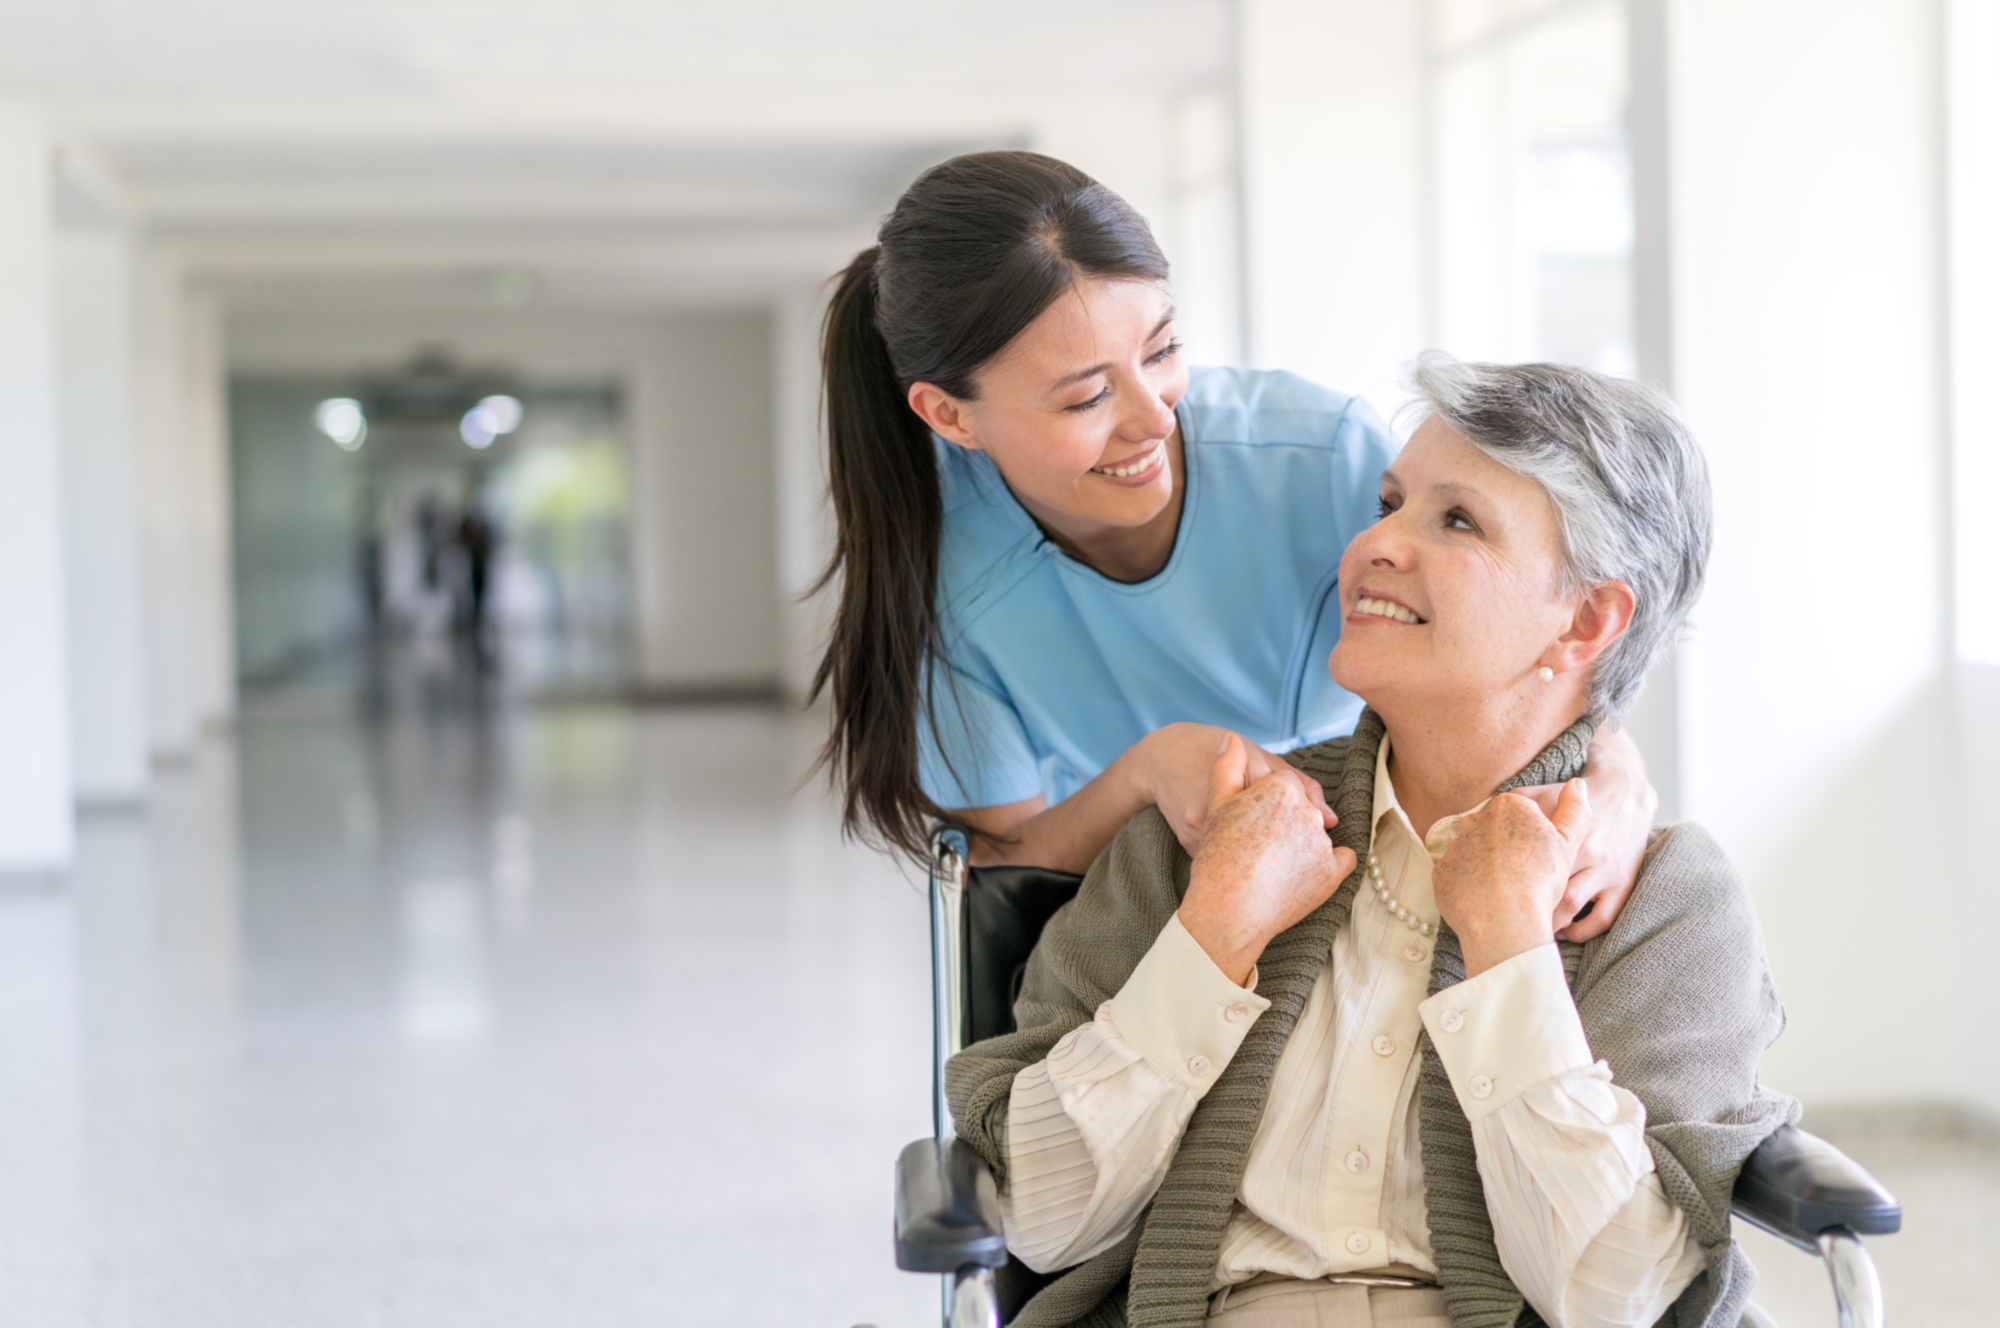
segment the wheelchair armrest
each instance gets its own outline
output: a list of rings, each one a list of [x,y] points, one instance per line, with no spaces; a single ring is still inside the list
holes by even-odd
[[[1899,1202],[1862,1168],[1830,1144],[1798,1128],[1785,1126],[1768,1138],[1745,1161],[1732,1195],[1732,1212],[1746,1221],[1807,1251],[1818,1253],[1817,1237],[1838,1227],[1859,1234],[1889,1234],[1900,1230],[1902,1210]]]
[[[895,1242],[897,1267],[906,1271],[947,1273],[968,1265],[998,1268],[1008,1261],[994,1177],[983,1159],[963,1140],[934,1138],[915,1141],[903,1149],[896,1166]]]

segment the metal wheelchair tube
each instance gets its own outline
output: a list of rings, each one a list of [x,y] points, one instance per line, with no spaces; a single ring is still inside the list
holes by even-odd
[[[945,1063],[962,1047],[964,966],[964,950],[962,921],[969,852],[965,832],[955,826],[940,826],[932,835],[930,899],[934,1017],[934,1134],[939,1139],[954,1137],[955,1131],[945,1090]]]
[[[973,1265],[962,1269],[955,1274],[950,1310],[949,1328],[1001,1328],[1000,1312],[991,1268]]]
[[[1884,1320],[1881,1287],[1873,1262],[1859,1238],[1845,1228],[1835,1228],[1819,1234],[1817,1243],[1830,1275],[1836,1300],[1839,1328],[1882,1328]]]

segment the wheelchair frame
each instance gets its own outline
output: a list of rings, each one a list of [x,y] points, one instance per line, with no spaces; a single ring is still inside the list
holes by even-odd
[[[1001,1328],[1001,1313],[993,1272],[1008,1262],[994,1178],[982,1158],[956,1137],[943,1079],[947,1061],[961,1049],[966,1009],[966,894],[970,881],[968,839],[963,829],[945,824],[932,833],[928,896],[931,930],[933,1006],[933,1137],[906,1146],[896,1166],[895,1245],[899,1268],[941,1274],[944,1328]],[[1824,1260],[1832,1284],[1840,1328],[1883,1328],[1881,1283],[1860,1235],[1892,1234],[1901,1228],[1901,1205],[1872,1176],[1830,1144],[1793,1126],[1773,1134],[1746,1161],[1732,1196],[1732,1215]],[[1776,1328],[1770,1317],[1752,1303],[1744,1309],[1744,1328]]]

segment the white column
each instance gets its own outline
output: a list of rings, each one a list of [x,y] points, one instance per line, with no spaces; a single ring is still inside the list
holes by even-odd
[[[1946,0],[1950,26],[1947,37],[1947,148],[1953,462],[1953,487],[1956,493],[1956,635],[1960,656],[1986,665],[2000,666],[2000,521],[1993,520],[1987,506],[2000,487],[2000,414],[1993,409],[1991,385],[1996,361],[2000,361],[2000,0]]]
[[[780,635],[780,680],[787,698],[800,705],[805,701],[824,648],[838,589],[835,585],[809,600],[804,596],[824,570],[833,546],[833,521],[828,499],[824,444],[820,427],[821,376],[817,340],[824,308],[823,291],[811,288],[788,293],[777,302],[774,319],[776,524]]]
[[[1245,185],[1249,226],[1249,353],[1256,364],[1293,370],[1331,387],[1364,395],[1386,412],[1401,400],[1404,368],[1426,342],[1424,6],[1401,0],[1241,0],[1240,67]]]
[[[2000,800],[2000,526],[1986,509],[2000,484],[2000,419],[1991,404],[1993,366],[2000,357],[2000,0],[1947,0],[1947,136],[1952,486],[1956,500],[1955,541],[1956,635],[1960,664],[1954,721],[1960,744],[1956,803],[1960,880],[1958,911],[1967,938],[1990,937],[2000,925],[2000,855],[1994,852],[1991,829]],[[2000,1032],[1977,1020],[1966,1031],[1969,1096],[1989,1113],[2000,1113]],[[1966,996],[1976,1003],[1975,973],[1983,970],[1967,964]]]
[[[194,590],[196,561],[190,518],[193,487],[185,457],[184,347],[187,321],[183,277],[178,264],[166,255],[141,251],[135,285],[136,360],[135,391],[139,523],[145,639],[146,707],[149,749],[156,756],[173,760],[191,757],[200,731],[201,714],[198,696],[199,618]]]
[[[205,725],[225,721],[237,709],[226,356],[222,305],[212,294],[191,293],[183,309],[182,405],[184,461],[188,478],[186,519],[191,556],[193,618],[193,701],[198,721]]]
[[[1945,539],[1938,7],[1904,0],[1851,0],[1823,14],[1784,0],[1669,0],[1667,30],[1675,389],[1713,468],[1717,539],[1694,637],[1680,656],[1685,812],[1716,833],[1756,893],[1790,1025],[1766,1066],[1773,1084],[1811,1099],[1949,1096],[1958,1090],[1969,1051],[1960,1039],[1954,974],[1967,962],[1954,937]]]
[[[1671,394],[1674,390],[1671,207],[1667,49],[1668,0],[1627,0],[1629,144],[1632,170],[1633,219],[1632,284],[1633,345],[1639,378]],[[1621,724],[1642,749],[1659,801],[1658,820],[1669,824],[1683,819],[1678,647],[1670,649],[1651,669],[1644,690]]]
[[[144,796],[148,772],[142,607],[133,415],[132,265],[129,237],[118,227],[63,228],[56,235],[57,330],[69,626],[70,727],[75,795],[84,802],[129,802]]]
[[[40,118],[31,111],[0,104],[0,606],[4,606],[6,645],[0,652],[0,861],[0,869],[43,869],[65,865],[74,851],[66,673],[66,621],[60,519],[62,500],[56,388],[50,145]]]

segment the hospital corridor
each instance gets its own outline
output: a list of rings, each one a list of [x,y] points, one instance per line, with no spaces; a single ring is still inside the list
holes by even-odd
[[[1460,1075],[1449,1040],[1525,957],[1476,962],[1448,888],[1460,829],[1386,848],[1424,789],[1397,685],[1486,659],[1462,637],[1386,671],[1342,654],[1500,609],[1396,563],[1485,519],[1456,509],[1406,542],[1439,455],[1544,486],[1557,574],[1506,583],[1572,597],[1640,575],[1570,576],[1627,528],[1589,526],[1571,490],[1635,484],[1616,448],[1687,449],[1672,522],[1688,601],[1608,712],[1590,667],[1524,657],[1508,685],[1561,720],[1532,743],[1596,802],[1603,913],[1539,915],[1560,1010],[1509,1028],[1522,1046],[1560,1022],[1622,1108],[1564,1128],[1572,1156],[1610,1129],[1684,1244],[1664,1304],[1707,1305],[1732,1238],[1757,1271],[1745,1328],[1990,1328],[2000,1316],[2000,1033],[1986,1013],[2000,895],[2000,424],[1987,403],[2000,314],[2000,0],[836,0],[290,3],[286,0],[0,0],[0,1328],[998,1328],[1039,1292],[1024,1323],[1286,1325],[1250,1293],[1302,1285],[1364,1308],[1326,1324],[1467,1324],[1434,1112],[1462,1113],[1492,1276],[1536,1322],[1558,1322],[1516,1241],[1495,1123],[1552,1084]],[[1632,1016],[1672,1048],[1683,1019],[1766,994],[1781,1034],[1741,1072],[1874,1187],[1788,1244],[1727,1188],[1776,1119],[1714,1178],[1675,1169],[1685,1123],[1583,994],[1663,855],[1649,828],[1692,822],[1710,839],[1762,972]],[[1341,1130],[1348,1076],[1409,1065],[1286,1218],[1263,1166],[1294,1118],[1276,1042],[1204,1247],[1168,1256],[1142,1238],[1200,1183],[1265,1021],[1349,999],[1341,937],[1312,1000],[1285,1005],[1285,936],[1376,899],[1410,1007],[1320,1088]],[[1273,763],[1327,805],[1338,874],[1234,969],[1199,925],[1205,841],[1258,786],[1255,747],[1347,754],[1370,742],[1360,802]],[[1074,923],[1107,971],[1124,940],[1083,921],[1142,877],[1154,807],[1168,902],[1107,990],[1046,938]],[[1023,1259],[1035,1183],[1130,1211],[1045,1273]],[[1060,1007],[1065,1023],[970,1109],[976,1052],[940,1102],[945,1059]],[[1151,1080],[1183,1115],[1150,1145],[1128,1080],[1064,1076],[1078,1046]],[[1477,430],[1547,390],[1528,462]],[[1226,986],[1213,1029],[1174,1043],[1171,1019]],[[1567,445],[1613,476],[1568,487],[1547,456]],[[1142,1144],[1160,1154],[1135,1200],[1114,1190]],[[1585,1267],[1558,1194],[1545,1241]],[[1574,1289],[1563,1325],[1622,1321]],[[1055,1180],[1024,1169],[1070,1146]]]

